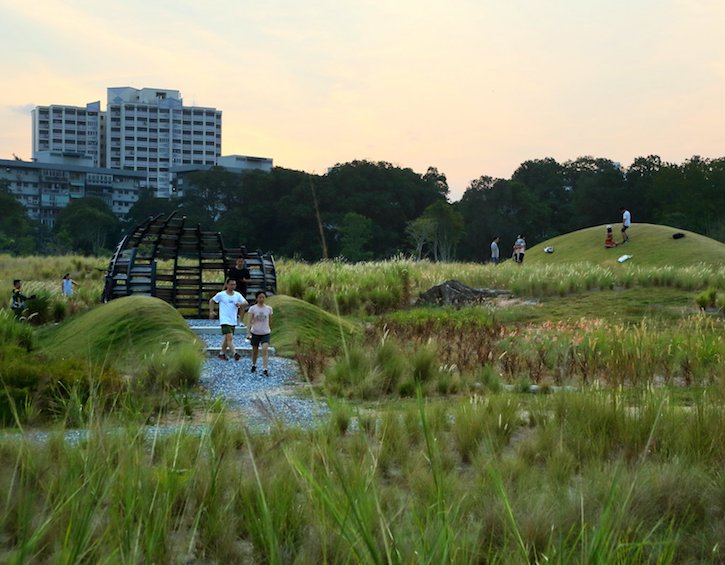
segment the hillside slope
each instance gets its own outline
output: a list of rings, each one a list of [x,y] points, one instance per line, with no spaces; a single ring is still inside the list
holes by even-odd
[[[587,228],[552,238],[527,250],[525,264],[556,264],[586,261],[603,266],[615,266],[619,257],[626,254],[633,256],[626,264],[634,264],[642,266],[668,266],[679,267],[703,263],[718,267],[725,265],[725,244],[699,234],[662,225],[644,224],[633,224],[629,230],[630,242],[608,249],[604,247],[606,225]],[[620,224],[612,224],[616,241],[621,241]],[[678,232],[685,234],[685,238],[673,239],[672,235]],[[554,248],[554,253],[545,253],[544,249],[550,246]]]
[[[74,356],[115,365],[137,362],[155,353],[166,351],[173,353],[177,347],[190,345],[202,352],[202,345],[179,313],[171,306],[159,299],[141,296],[130,296],[102,304],[59,325],[44,329],[40,334],[41,347],[45,352],[62,357]]]

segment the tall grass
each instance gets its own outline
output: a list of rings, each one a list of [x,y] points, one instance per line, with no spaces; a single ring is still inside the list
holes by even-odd
[[[542,562],[567,563],[618,562],[718,562],[722,559],[721,467],[724,457],[722,399],[696,393],[684,408],[668,392],[645,390],[636,396],[618,392],[556,395],[531,399],[508,395],[466,399],[452,405],[428,404],[424,398],[381,412],[378,426],[359,433],[323,427],[308,431],[278,428],[266,435],[251,435],[219,413],[202,436],[189,435],[183,425],[174,435],[150,437],[134,426],[114,433],[100,420],[86,439],[73,445],[58,435],[46,442],[0,439],[0,487],[5,495],[0,501],[0,551],[7,562],[47,561],[60,562],[350,562],[398,563],[421,562]]]
[[[351,264],[339,261],[323,261],[312,265],[283,259],[278,262],[278,291],[310,302],[325,309],[333,311],[337,308],[343,314],[378,314],[407,306],[422,292],[449,279],[455,279],[474,288],[491,288],[510,289],[516,296],[539,297],[563,295],[591,290],[640,287],[670,287],[690,291],[712,287],[725,290],[725,268],[701,264],[687,267],[644,267],[628,265],[615,269],[585,263],[518,267],[508,262],[497,266],[466,263],[435,263],[398,258],[393,260]]]

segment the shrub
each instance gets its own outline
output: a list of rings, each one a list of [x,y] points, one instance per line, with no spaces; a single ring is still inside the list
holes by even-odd
[[[2,343],[18,345],[28,351],[34,348],[36,341],[35,335],[33,329],[27,324],[17,320],[9,310],[4,309],[0,311],[0,338]]]
[[[60,359],[50,359],[42,354],[29,354],[18,346],[6,345],[0,349],[0,381],[2,385],[2,392],[0,396],[0,422],[5,425],[14,423],[17,417],[21,423],[36,413],[41,417],[48,418],[52,417],[65,419],[71,405],[75,406],[76,412],[88,399],[93,388],[103,396],[117,392],[120,387],[120,379],[115,372],[107,368],[99,369],[87,362],[76,358]],[[73,417],[72,424],[79,423],[78,417]]]
[[[413,356],[412,363],[412,370],[414,380],[419,383],[424,383],[432,381],[438,373],[437,352],[435,347],[430,343],[416,350]]]

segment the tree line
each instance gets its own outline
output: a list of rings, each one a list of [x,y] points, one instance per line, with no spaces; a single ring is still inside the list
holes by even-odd
[[[482,176],[472,181],[459,201],[450,203],[446,177],[432,166],[423,174],[384,162],[355,161],[337,165],[321,176],[277,167],[270,173],[257,172],[233,173],[220,168],[188,175],[181,197],[159,200],[144,191],[124,222],[119,221],[102,201],[92,198],[77,199],[59,213],[52,232],[30,221],[4,185],[0,187],[0,251],[22,254],[75,252],[87,254],[107,253],[123,233],[153,215],[175,211],[206,230],[220,231],[227,247],[241,246],[312,261],[325,257],[343,257],[351,261],[386,258],[400,253],[437,260],[485,260],[492,237],[500,236],[504,246],[522,233],[530,245],[586,226],[620,222],[619,207],[629,208],[635,222],[664,224],[700,233],[725,242],[725,159],[692,158],[681,164],[667,163],[655,156],[637,158],[627,169],[606,158],[582,157],[562,163],[550,158],[526,161],[520,165],[508,180]]]

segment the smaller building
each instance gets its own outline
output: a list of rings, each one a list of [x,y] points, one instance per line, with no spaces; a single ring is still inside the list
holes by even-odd
[[[146,186],[146,175],[141,172],[109,169],[70,164],[74,160],[85,162],[86,156],[74,154],[56,154],[52,153],[47,156],[54,162],[47,162],[8,160],[0,160],[0,181],[7,181],[9,190],[25,208],[29,217],[49,227],[53,227],[59,210],[67,206],[72,199],[92,196],[102,199],[118,217],[123,218],[138,199],[140,190]]]
[[[184,165],[172,167],[172,191],[174,196],[179,197],[183,196],[185,190],[189,190],[191,186],[189,182],[188,175],[194,173],[210,171],[214,166],[222,168],[229,172],[238,174],[243,172],[260,171],[268,173],[272,171],[273,165],[273,158],[268,158],[237,155],[228,155],[218,157],[216,165]]]

